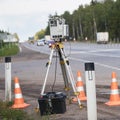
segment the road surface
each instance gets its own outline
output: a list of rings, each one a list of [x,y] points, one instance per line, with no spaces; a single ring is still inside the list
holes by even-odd
[[[64,43],[65,45],[65,50],[70,61],[70,65],[71,65],[75,80],[77,78],[76,74],[78,70],[80,70],[82,74],[82,78],[85,85],[85,76],[84,63],[89,62],[94,62],[95,64],[95,71],[97,102],[97,108],[98,120],[119,120],[120,116],[119,112],[120,110],[120,106],[110,107],[105,105],[104,103],[108,101],[109,101],[110,91],[111,75],[112,71],[115,71],[117,75],[117,79],[120,86],[120,80],[119,82],[120,74],[119,76],[120,68],[119,60],[120,56],[120,45],[118,44],[113,44],[103,45],[84,43]],[[26,102],[31,104],[31,105],[27,110],[28,112],[34,116],[35,116],[35,120],[40,119],[40,115],[35,113],[34,109],[37,105],[37,100],[40,94],[40,93],[43,83],[46,71],[46,66],[45,66],[48,61],[49,56],[50,52],[50,48],[47,47],[49,46],[36,46],[36,44],[31,44],[25,43],[21,45],[21,49],[22,51],[17,56],[13,56],[12,59],[12,79],[14,79],[14,76],[18,76],[20,80],[20,83],[24,97]],[[50,116],[51,119],[62,120],[87,120],[87,108],[86,101],[81,103],[85,106],[80,111],[78,104],[76,103],[70,104],[69,105],[67,101],[67,110],[65,114],[54,115]],[[46,91],[51,91],[51,88],[53,84],[55,77],[54,79],[55,65],[54,66],[55,60],[56,60],[54,56],[50,71],[46,87]],[[3,100],[4,98],[4,59],[0,64],[0,95]],[[59,65],[58,64],[57,74],[57,78],[54,90],[57,91],[63,91],[64,85]],[[14,90],[14,83],[12,83],[12,87]],[[41,53],[46,53],[44,54]]]

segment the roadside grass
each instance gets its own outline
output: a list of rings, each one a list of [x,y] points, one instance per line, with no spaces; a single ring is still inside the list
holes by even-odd
[[[4,45],[4,47],[0,48],[0,57],[10,56],[15,55],[19,52],[19,46],[16,44],[6,44],[8,45]]]
[[[50,115],[49,114],[44,116],[40,116],[40,113],[34,114],[36,113],[32,114],[28,114],[24,109],[12,109],[11,107],[13,104],[13,102],[5,102],[1,100],[0,101],[0,120],[50,120]],[[55,120],[56,116],[54,115],[52,115],[52,120]]]
[[[21,109],[13,109],[11,108],[12,102],[4,102],[0,100],[0,120],[35,120],[33,118],[24,111]]]

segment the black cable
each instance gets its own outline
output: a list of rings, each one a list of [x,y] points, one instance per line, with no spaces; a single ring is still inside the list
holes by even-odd
[[[56,52],[55,50],[56,54],[55,58],[56,56],[55,64],[55,72],[54,81],[52,87],[52,93],[54,90],[55,83],[56,81],[57,70],[57,66],[58,60],[57,62],[58,58],[57,60],[57,54],[58,50],[56,48]],[[63,53],[66,58],[67,57],[71,55],[71,43],[69,42],[70,47],[69,52],[70,53],[66,56],[65,53],[64,49],[63,48]]]

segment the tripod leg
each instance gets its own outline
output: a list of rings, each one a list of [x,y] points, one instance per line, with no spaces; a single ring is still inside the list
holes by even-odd
[[[69,101],[69,103],[71,103],[70,94],[70,83],[69,82],[67,73],[64,60],[63,59],[61,54],[60,49],[58,49],[59,61],[60,61],[61,71],[62,73],[65,86],[64,89],[66,92],[68,97],[67,97]]]
[[[47,80],[50,67],[52,60],[54,49],[53,47],[52,49],[49,57],[49,61],[47,65],[48,65],[47,68],[48,66],[46,73],[45,79],[42,87],[41,94],[42,96],[44,93],[44,92]],[[39,110],[39,103],[35,109],[36,112],[40,111]]]
[[[78,99],[77,91],[75,87],[75,82],[72,72],[71,67],[70,67],[68,59],[66,58],[63,52],[63,49],[60,48],[60,51],[63,59],[65,63],[65,66],[69,76],[71,84],[72,84],[72,87],[75,95],[76,95],[78,102],[79,105],[81,109],[82,107],[82,105],[80,99]]]
[[[52,47],[51,53],[49,57],[49,61],[47,65],[48,65],[47,68],[48,66],[46,73],[45,79],[43,85],[41,93],[41,95],[43,95],[45,88],[45,87],[47,80],[49,71],[52,60],[54,49]]]
[[[60,63],[61,68],[64,81],[65,86],[65,90],[68,91],[69,89],[69,85],[68,78],[65,65],[64,61],[61,54],[60,50],[58,50],[58,52]]]

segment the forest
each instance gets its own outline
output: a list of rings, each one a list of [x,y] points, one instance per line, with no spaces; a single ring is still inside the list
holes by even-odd
[[[99,32],[109,32],[109,38],[111,42],[120,42],[120,0],[115,0],[117,1],[111,0],[104,0],[104,2],[91,2],[90,5],[84,5],[86,6],[81,5],[77,8],[79,9],[74,10],[72,14],[71,15],[69,11],[65,11],[61,16],[66,19],[66,24],[70,25],[69,26],[69,36],[76,39],[76,40],[80,41],[84,41],[87,36],[88,40],[92,41],[96,40],[96,33]],[[47,34],[48,36],[49,32],[49,26],[47,26],[45,30],[41,30],[35,34],[36,39],[37,38],[40,38]]]

